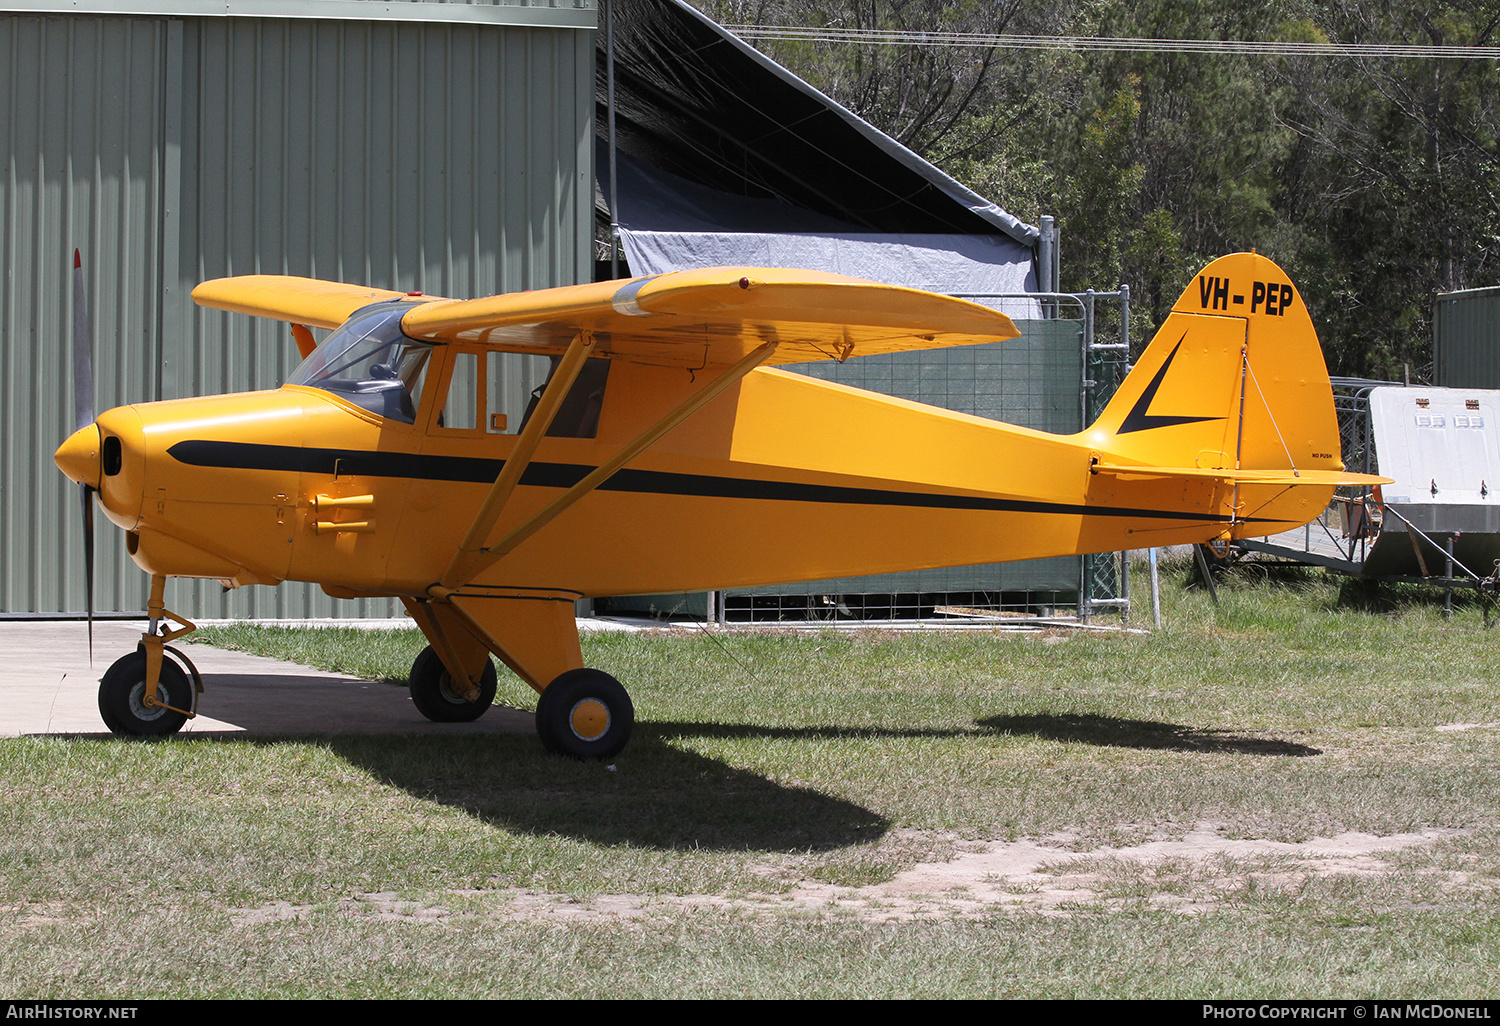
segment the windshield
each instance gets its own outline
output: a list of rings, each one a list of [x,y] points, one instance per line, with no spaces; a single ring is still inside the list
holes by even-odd
[[[313,387],[332,392],[381,417],[413,424],[423,376],[432,346],[410,339],[401,332],[400,319],[411,305],[400,301],[363,308],[330,335],[295,370],[286,383]]]

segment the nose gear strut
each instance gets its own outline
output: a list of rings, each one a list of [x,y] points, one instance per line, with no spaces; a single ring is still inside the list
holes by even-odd
[[[204,689],[201,675],[191,661],[178,649],[168,644],[196,630],[196,624],[164,608],[165,576],[153,575],[147,609],[149,621],[136,650],[116,661],[101,679],[99,701],[101,715],[112,732],[119,734],[154,735],[174,733],[189,719],[195,718],[198,699]],[[165,658],[169,652],[175,661]]]

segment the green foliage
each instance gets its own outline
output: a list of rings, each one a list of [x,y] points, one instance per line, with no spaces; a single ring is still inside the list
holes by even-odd
[[[900,47],[805,42],[767,45],[773,55],[852,109],[1023,219],[1055,214],[1061,228],[1065,289],[1132,287],[1139,338],[1147,339],[1199,265],[1223,253],[1255,248],[1283,264],[1309,303],[1333,373],[1399,378],[1403,362],[1419,377],[1430,371],[1430,317],[1434,292],[1496,284],[1500,269],[1500,61],[1395,57],[1257,56],[1132,52]],[[1494,46],[1500,23],[1493,4],[1454,2],[1418,5],[1375,0],[1265,0],[1241,5],[1192,0],[1116,2],[953,4],[929,0],[721,0],[701,5],[722,21],[918,30],[1147,38]]]

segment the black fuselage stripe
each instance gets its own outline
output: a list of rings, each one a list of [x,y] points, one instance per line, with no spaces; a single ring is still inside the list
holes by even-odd
[[[913,507],[1000,512],[1127,517],[1228,523],[1229,517],[1211,513],[1036,501],[739,478],[623,468],[599,486],[603,491],[754,500]],[[202,467],[490,484],[498,476],[505,461],[496,459],[289,446],[209,440],[186,440],[172,445],[167,453],[183,464]],[[596,468],[585,465],[533,462],[522,476],[521,485],[562,489],[573,486]]]

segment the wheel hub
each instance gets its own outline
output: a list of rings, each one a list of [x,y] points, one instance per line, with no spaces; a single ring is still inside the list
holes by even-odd
[[[444,671],[439,678],[439,692],[446,701],[455,704],[464,704],[466,700],[457,691],[450,675]]]
[[[576,703],[570,712],[568,722],[574,735],[584,741],[594,741],[601,737],[608,731],[611,719],[608,707],[602,702],[593,698],[586,698]]]
[[[130,693],[129,702],[132,714],[139,719],[145,721],[157,720],[168,712],[167,708],[161,704],[161,685],[158,686],[157,704],[149,706],[145,703],[147,683],[143,679],[133,687]]]

